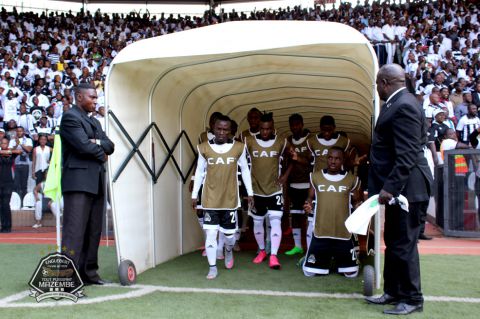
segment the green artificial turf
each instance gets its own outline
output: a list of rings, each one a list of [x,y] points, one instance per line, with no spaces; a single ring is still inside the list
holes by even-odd
[[[55,252],[55,247],[51,245],[28,245],[0,244],[0,298],[2,298],[29,289],[28,284],[41,259],[50,253]],[[99,254],[102,277],[114,281],[118,281],[116,270],[116,252],[115,247],[101,247]],[[90,287],[87,287],[86,291],[87,293]]]
[[[340,319],[387,318],[381,312],[388,307],[369,305],[360,300],[312,299],[307,298],[247,296],[182,293],[154,293],[140,298],[116,301],[92,305],[77,305],[70,307],[43,309],[1,309],[2,318],[14,319],[19,318],[51,319],[52,317],[75,318],[110,318],[114,319],[149,318],[193,318],[198,319],[233,318],[287,318],[295,319],[318,318]],[[440,303],[427,302],[423,313],[412,314],[409,318],[422,318],[451,319],[455,318],[470,319],[478,318],[478,304]]]
[[[365,318],[385,318],[381,311],[387,307],[368,305],[361,299],[335,299],[296,297],[280,297],[245,295],[230,295],[203,293],[170,293],[156,292],[142,297],[87,305],[77,305],[53,308],[36,308],[0,309],[0,318],[52,318],[52,310],[58,315],[67,318],[178,318]],[[281,271],[270,270],[266,262],[257,266],[250,262],[255,252],[242,252],[235,255],[236,267],[232,270],[223,269],[223,261],[218,261],[219,277],[215,280],[209,281],[204,278],[208,269],[206,258],[196,252],[175,259],[139,275],[138,284],[179,287],[238,289],[339,293],[362,293],[362,278],[347,279],[335,274],[324,277],[306,278],[295,264],[298,257],[279,256],[283,267]],[[423,292],[427,296],[443,296],[480,298],[480,273],[477,268],[480,263],[480,256],[456,256],[427,255],[421,256]],[[1,274],[0,299],[28,289],[27,283],[39,261],[48,247],[39,245],[1,245],[0,246]],[[427,301],[424,313],[412,315],[411,318],[478,318],[479,304]],[[100,247],[100,274],[105,278],[118,282],[114,247]],[[109,295],[113,295],[133,290],[129,288],[88,286],[85,290],[88,298]],[[34,298],[26,297],[20,302],[34,302]]]

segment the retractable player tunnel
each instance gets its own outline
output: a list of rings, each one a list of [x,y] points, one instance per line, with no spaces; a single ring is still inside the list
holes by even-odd
[[[306,128],[317,132],[320,118],[328,113],[336,118],[337,130],[344,131],[363,154],[370,145],[373,121],[379,113],[375,90],[375,77],[378,67],[374,51],[364,36],[351,27],[338,23],[299,21],[245,21],[218,24],[140,41],[127,46],[113,60],[106,84],[106,98],[109,114],[107,129],[109,137],[116,143],[116,150],[109,160],[109,170],[118,260],[128,259],[134,263],[138,272],[142,272],[163,262],[202,246],[202,235],[191,209],[188,183],[195,158],[195,144],[200,133],[205,130],[211,113],[218,110],[239,122],[239,131],[247,128],[246,115],[251,106],[274,112],[275,126],[278,132],[288,132],[288,116],[293,113],[303,114]]]

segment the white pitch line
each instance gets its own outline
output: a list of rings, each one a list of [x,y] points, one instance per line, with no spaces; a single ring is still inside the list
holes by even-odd
[[[22,291],[22,292],[0,299],[0,307],[1,307],[5,304],[6,304],[20,300],[24,298],[29,295],[29,291]]]
[[[260,290],[248,290],[242,289],[238,290],[232,289],[210,288],[201,288],[179,287],[154,286],[146,285],[137,285],[137,287],[146,288],[151,287],[155,287],[155,290],[161,292],[186,293],[202,293],[225,294],[252,295],[266,296],[285,297],[295,297],[318,298],[348,299],[356,299],[363,298],[363,296],[359,294],[326,293],[308,292],[296,292],[282,291]]]
[[[0,308],[43,308],[65,306],[69,306],[76,305],[101,303],[102,302],[111,301],[141,297],[148,294],[155,292],[157,290],[150,288],[146,287],[136,290],[130,291],[126,293],[100,297],[90,298],[86,297],[78,300],[78,302],[76,303],[65,300],[49,302],[37,303],[33,302],[27,303],[5,303],[4,300],[8,298],[0,300]],[[24,297],[29,295],[29,292],[24,292]]]
[[[65,300],[53,302],[35,303],[36,302],[24,303],[13,303],[29,295],[28,291],[22,292],[5,298],[0,300],[0,308],[39,308],[91,304],[133,298],[138,298],[156,292],[179,293],[205,293],[220,294],[239,295],[260,296],[283,297],[317,298],[324,299],[328,298],[333,299],[362,299],[365,297],[360,294],[329,293],[311,292],[292,292],[264,290],[248,290],[242,289],[238,290],[232,289],[210,288],[178,287],[174,287],[147,285],[121,286],[117,284],[111,284],[104,287],[120,287],[128,289],[136,289],[127,293],[91,298],[84,298],[80,299],[75,303]],[[480,303],[480,298],[437,296],[424,296],[425,301],[438,302],[478,303]]]

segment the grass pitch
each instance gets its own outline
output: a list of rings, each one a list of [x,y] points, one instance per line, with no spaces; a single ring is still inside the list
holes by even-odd
[[[0,317],[5,319],[16,318],[49,318],[60,316],[68,318],[194,318],[386,318],[381,312],[385,307],[368,305],[360,298],[347,299],[225,294],[189,292],[174,293],[170,292],[153,292],[142,297],[82,305],[75,305],[51,308],[0,308]],[[182,256],[139,275],[137,284],[172,287],[211,288],[242,290],[257,290],[361,294],[362,290],[362,278],[347,279],[335,274],[325,277],[306,278],[295,264],[297,257],[279,256],[283,267],[281,271],[271,271],[266,263],[255,265],[251,262],[254,256],[254,251],[240,252],[235,255],[235,268],[229,271],[224,269],[222,261],[218,261],[219,277],[211,282],[205,279],[208,268],[206,258],[200,256],[199,252]],[[451,256],[427,255],[421,257],[423,293],[427,296],[441,296],[471,298],[480,298],[480,256]],[[51,247],[36,245],[5,245],[0,245],[1,274],[0,299],[29,289],[27,284],[41,257],[48,253]],[[426,301],[424,312],[412,315],[416,318],[478,318],[479,303]],[[100,274],[106,279],[118,282],[115,252],[115,247],[100,247]],[[136,290],[131,288],[89,286],[85,288],[86,299],[94,299],[101,296],[112,296]],[[35,303],[34,298],[26,297],[17,303]]]

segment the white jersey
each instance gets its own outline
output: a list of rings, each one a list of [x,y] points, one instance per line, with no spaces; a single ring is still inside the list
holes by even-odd
[[[48,168],[51,154],[50,147],[46,146],[42,149],[41,146],[37,146],[36,148],[35,146],[35,163],[34,172],[43,171],[44,171]]]
[[[464,115],[459,121],[457,125],[456,130],[461,132],[462,143],[463,142],[469,145],[469,135],[480,126],[480,119],[476,116],[472,118],[469,118],[468,115]]]

